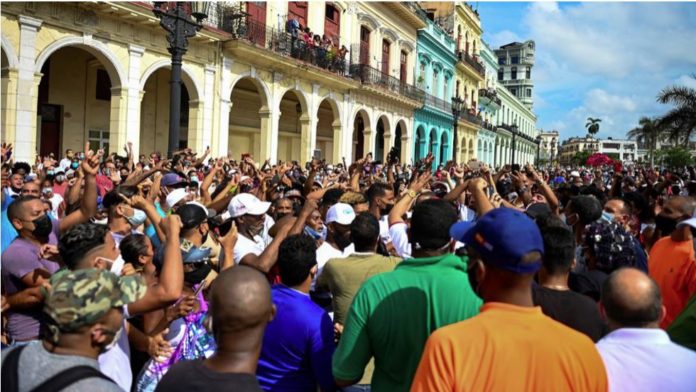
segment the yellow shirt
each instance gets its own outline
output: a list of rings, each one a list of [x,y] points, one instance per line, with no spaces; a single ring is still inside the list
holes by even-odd
[[[565,326],[544,315],[539,307],[522,307],[501,303],[487,303],[482,306],[480,314],[470,319],[438,329],[429,337],[410,391],[432,392],[464,391],[606,391],[608,387],[606,372],[601,358],[593,343],[588,337]]]

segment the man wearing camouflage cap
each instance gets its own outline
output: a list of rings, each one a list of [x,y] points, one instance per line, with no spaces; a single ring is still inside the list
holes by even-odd
[[[138,276],[119,277],[108,271],[91,268],[60,272],[52,276],[44,305],[45,328],[43,340],[2,353],[2,389],[20,391],[40,390],[50,385],[50,390],[75,391],[121,391],[120,387],[100,372],[97,357],[117,343],[123,324],[123,307],[145,296],[146,287],[142,278]]]

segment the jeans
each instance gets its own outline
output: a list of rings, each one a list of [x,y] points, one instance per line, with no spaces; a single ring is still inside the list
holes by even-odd
[[[371,390],[371,385],[369,384],[356,384],[351,386],[345,387],[340,390],[343,392],[370,392]]]

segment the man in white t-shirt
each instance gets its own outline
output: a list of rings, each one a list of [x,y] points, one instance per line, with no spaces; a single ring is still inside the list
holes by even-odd
[[[369,212],[379,220],[380,224],[380,240],[386,247],[391,241],[391,237],[389,233],[389,229],[388,216],[396,201],[393,189],[390,185],[382,183],[375,183],[368,189],[367,194],[369,205]]]
[[[43,200],[48,201],[51,205],[51,210],[53,215],[55,219],[60,219],[62,216],[62,209],[61,207],[64,200],[62,196],[53,192],[53,187],[44,187],[42,190],[42,196]]]
[[[271,239],[266,228],[266,220],[270,219],[266,214],[271,206],[270,202],[263,202],[250,193],[243,193],[235,196],[228,205],[228,212],[235,222],[239,233],[233,254],[235,264],[243,264],[251,266],[268,273],[276,262],[279,245],[286,236],[279,232],[275,238]]]

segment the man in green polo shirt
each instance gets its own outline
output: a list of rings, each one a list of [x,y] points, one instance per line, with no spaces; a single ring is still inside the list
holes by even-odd
[[[421,356],[427,338],[437,328],[470,318],[478,313],[483,300],[476,296],[469,283],[466,260],[451,254],[449,229],[457,220],[457,211],[450,203],[440,200],[428,200],[418,204],[414,209],[409,230],[414,259],[403,260],[393,271],[377,275],[367,280],[357,293],[351,306],[345,323],[343,333],[333,359],[333,374],[339,387],[351,385],[359,381],[368,362],[374,357],[375,368],[372,380],[372,391],[408,391]],[[414,197],[408,194],[403,197]]]

